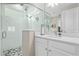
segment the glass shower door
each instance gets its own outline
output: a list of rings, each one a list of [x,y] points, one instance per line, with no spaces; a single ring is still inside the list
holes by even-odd
[[[22,55],[22,49],[21,51],[22,43],[22,31],[27,28],[27,22],[26,24],[27,20],[24,16],[25,16],[24,13],[23,9],[22,11],[17,9],[16,6],[20,6],[20,4],[2,4],[2,43],[1,43],[2,45],[1,49],[2,47],[2,55],[8,56],[12,56],[17,55],[15,56]]]

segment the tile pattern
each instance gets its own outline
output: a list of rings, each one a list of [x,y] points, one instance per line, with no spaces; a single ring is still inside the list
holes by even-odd
[[[3,55],[6,56],[23,56],[21,47],[17,47],[19,48],[12,48],[8,50],[3,51]]]

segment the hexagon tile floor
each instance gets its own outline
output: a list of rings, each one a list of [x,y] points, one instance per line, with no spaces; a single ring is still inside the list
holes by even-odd
[[[12,48],[8,50],[3,51],[3,56],[23,56],[21,47],[17,47],[19,48]]]

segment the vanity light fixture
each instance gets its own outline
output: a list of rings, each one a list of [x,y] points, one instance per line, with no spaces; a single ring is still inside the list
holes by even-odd
[[[53,7],[58,5],[58,3],[50,3],[52,2],[48,3],[48,8],[49,6]]]

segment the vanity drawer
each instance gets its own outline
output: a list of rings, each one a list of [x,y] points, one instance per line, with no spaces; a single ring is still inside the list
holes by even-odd
[[[75,53],[76,47],[73,45],[67,43],[55,41],[50,41],[48,42],[49,46],[48,44],[50,50],[52,47],[53,47],[66,52],[70,53],[74,55]]]
[[[48,55],[51,56],[72,56],[72,55],[61,50],[55,48],[51,48],[53,49],[49,50]]]
[[[45,39],[39,38],[35,38],[35,45],[46,47],[47,47],[47,40]]]

